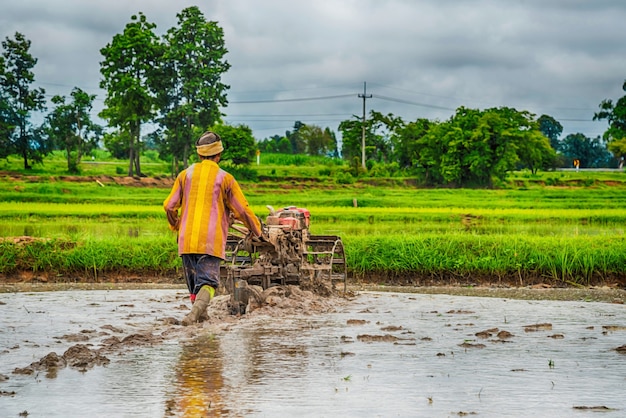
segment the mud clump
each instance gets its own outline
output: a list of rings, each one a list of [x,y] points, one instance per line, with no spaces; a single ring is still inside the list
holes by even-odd
[[[108,330],[117,333],[123,333],[123,330],[112,325],[108,324],[107,324],[100,327],[102,329]]]
[[[498,332],[497,337],[502,340],[505,340],[513,337],[514,335],[511,333],[505,330],[503,330]]]
[[[626,326],[619,326],[613,325],[610,325],[606,326],[602,326],[602,329],[605,331],[611,332],[620,331],[626,331]]]
[[[71,347],[61,356],[52,352],[43,357],[38,361],[32,363],[28,366],[23,368],[16,368],[12,373],[17,374],[30,375],[40,371],[46,372],[46,376],[50,378],[56,377],[56,371],[65,367],[69,367],[85,371],[94,367],[109,364],[110,360],[106,357],[100,354],[99,351],[91,349],[83,344],[78,344]]]
[[[487,347],[483,344],[479,343],[474,344],[474,343],[465,342],[461,344],[458,345],[461,347],[467,349],[471,349],[475,348],[480,349]]]
[[[98,351],[90,349],[90,348],[83,344],[78,344],[71,347],[63,354],[63,357],[69,367],[75,368],[83,370],[90,369],[97,365],[98,366],[109,364],[110,360],[106,357],[101,355]]]
[[[616,350],[617,352],[622,354],[626,354],[626,345],[622,345],[622,346],[615,348],[615,352]]]
[[[527,332],[535,332],[539,331],[552,330],[552,324],[548,323],[541,323],[537,324],[529,325],[524,326],[524,331]]]
[[[402,326],[398,326],[390,325],[381,328],[381,331],[390,332],[399,331],[403,330],[403,328]]]
[[[363,325],[369,322],[365,320],[355,319],[348,319],[347,321],[347,325]]]
[[[401,339],[397,337],[389,334],[379,335],[373,335],[366,334],[362,335],[358,335],[357,338],[359,341],[364,342],[370,343],[371,342],[396,342],[400,340]]]

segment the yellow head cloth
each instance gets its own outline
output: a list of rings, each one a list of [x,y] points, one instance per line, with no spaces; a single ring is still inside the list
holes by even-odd
[[[196,145],[197,153],[201,156],[213,156],[221,153],[224,149],[221,141],[217,141],[210,144],[200,145]]]

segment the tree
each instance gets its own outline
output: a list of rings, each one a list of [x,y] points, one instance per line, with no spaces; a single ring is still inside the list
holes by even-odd
[[[322,130],[321,127],[314,125],[304,125],[299,129],[298,134],[300,139],[306,146],[306,154],[313,156],[323,156],[331,154],[336,150],[336,140],[329,128]]]
[[[398,128],[391,137],[391,141],[393,145],[395,158],[401,168],[410,168],[418,165],[420,151],[422,147],[420,141],[429,130],[434,123],[425,118],[420,118],[413,122],[410,122]]]
[[[365,133],[365,152],[366,160],[379,162],[388,161],[393,152],[393,143],[390,141],[394,131],[404,125],[402,120],[390,114],[384,115],[382,113],[371,110],[370,117],[366,120]],[[353,115],[354,119],[343,121],[339,124],[339,129],[342,133],[342,155],[344,159],[351,160],[356,157],[361,157],[362,137],[362,117]]]
[[[558,151],[560,146],[559,141],[560,136],[563,130],[563,126],[557,121],[553,117],[546,115],[541,115],[537,120],[539,127],[540,132],[548,138],[553,149]]]
[[[96,95],[90,95],[81,89],[76,87],[71,92],[72,101],[67,104],[64,96],[54,96],[51,101],[57,106],[46,118],[46,132],[57,148],[65,150],[67,159],[68,170],[71,174],[79,172],[79,166],[83,155],[96,147],[102,128],[91,121],[90,114]]]
[[[246,165],[254,160],[257,148],[255,142],[252,131],[248,126],[244,125],[231,126],[231,125],[220,124],[209,128],[218,134],[222,139],[224,150],[222,155],[222,159],[231,161],[236,165]]]
[[[280,137],[282,138],[278,141],[276,148],[276,152],[284,154],[291,154],[292,152],[292,145],[288,138],[284,137]]]
[[[561,146],[561,153],[569,160],[570,164],[576,159],[580,161],[580,167],[589,168],[607,167],[611,157],[604,142],[598,137],[594,139],[590,139],[581,133],[567,135],[563,140]]]
[[[216,22],[207,21],[197,6],[190,6],[178,14],[178,26],[168,30],[165,39],[166,47],[158,83],[161,87],[159,97],[159,105],[164,116],[162,121],[169,131],[169,139],[176,143],[170,150],[175,158],[180,159],[186,168],[190,152],[196,138],[192,134],[194,126],[201,127],[211,126],[221,121],[222,116],[220,108],[227,105],[226,91],[230,87],[221,81],[221,77],[231,66],[223,57],[229,51],[225,48],[223,31]]]
[[[306,125],[300,121],[295,121],[293,130],[292,132],[288,131],[285,133],[285,137],[290,141],[291,147],[291,154],[301,154],[305,153],[306,149],[306,143],[301,136],[299,131]]]
[[[273,135],[272,137],[266,138],[262,140],[257,144],[260,151],[265,153],[274,153],[279,152],[278,149],[279,149],[278,145],[284,137],[277,135]]]
[[[424,176],[425,180],[431,183],[461,186],[492,186],[494,179],[504,180],[508,171],[515,169],[516,165],[520,162],[535,171],[553,158],[554,152],[550,146],[546,137],[541,134],[530,113],[508,108],[494,108],[481,111],[462,107],[447,121],[429,126],[428,130],[416,140],[414,145],[417,157],[413,164],[417,163],[417,168]]]
[[[3,51],[0,63],[0,115],[3,119],[0,123],[0,131],[3,135],[1,153],[8,155],[15,153],[22,155],[25,170],[32,168],[27,161],[41,162],[43,156],[50,152],[50,147],[40,135],[35,135],[35,131],[30,122],[31,112],[36,111],[42,111],[46,109],[44,96],[45,90],[41,88],[31,90],[30,86],[34,81],[34,74],[31,69],[36,65],[37,61],[29,52],[31,42],[25,38],[23,34],[16,32],[13,40],[8,37],[2,43]]]
[[[12,153],[12,146],[11,137],[16,127],[16,120],[8,99],[5,95],[4,91],[0,90],[0,158],[6,157]],[[2,57],[0,57],[0,73],[3,66]]]
[[[342,148],[341,152],[343,160],[351,161],[355,158],[358,158],[360,163],[361,155],[362,133],[362,118],[356,115],[353,115],[353,119],[345,120],[340,123],[338,129],[342,135]],[[368,131],[366,128],[366,139],[367,141]]]
[[[626,157],[626,134],[626,95],[620,98],[615,103],[610,99],[603,100],[600,105],[600,111],[594,114],[593,120],[607,119],[609,125],[603,136],[604,140],[608,142],[608,148],[620,161],[620,167],[623,167],[624,160]],[[626,92],[626,79],[622,86],[622,90]]]
[[[105,132],[103,135],[103,140],[104,146],[110,153],[113,158],[118,159],[123,159],[129,155],[130,135],[128,131],[117,130],[115,131]]]
[[[105,59],[100,63],[100,69],[103,79],[99,86],[106,90],[105,107],[100,115],[112,125],[129,134],[129,168],[128,175],[133,177],[133,168],[137,175],[142,175],[140,167],[141,129],[142,123],[149,121],[154,115],[155,95],[151,84],[156,76],[156,70],[163,54],[163,48],[153,31],[156,25],[147,21],[143,13],[131,16],[131,21],[126,26],[122,34],[116,34],[111,42],[99,51]]]
[[[528,168],[535,175],[539,169],[547,170],[555,167],[557,159],[555,148],[551,145],[551,141],[549,137],[543,133],[539,119],[534,121],[534,115],[527,111],[520,111],[510,108],[500,108],[501,116],[505,118],[506,122],[503,133],[503,135],[508,135],[514,148],[520,163],[519,166],[523,168]],[[548,116],[543,115],[544,128],[547,129],[552,136],[556,136],[558,144],[558,133],[560,124]],[[545,126],[551,125],[550,130]]]
[[[324,131],[324,135],[328,138],[329,138],[328,151],[329,156],[334,157],[332,158],[337,158],[339,157],[339,153],[338,144],[335,132],[333,131],[328,127],[326,127]]]
[[[624,161],[626,157],[626,138],[622,138],[624,139],[614,140],[608,143],[607,146],[608,150],[619,160],[618,166],[621,170],[624,166]]]

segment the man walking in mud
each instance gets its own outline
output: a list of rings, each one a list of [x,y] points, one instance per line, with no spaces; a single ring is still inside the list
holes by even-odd
[[[184,317],[182,324],[186,326],[199,321],[206,312],[207,307],[219,284],[220,263],[225,257],[225,250],[231,214],[242,222],[256,238],[261,235],[261,226],[259,220],[249,207],[248,203],[239,185],[233,176],[218,166],[224,148],[220,136],[214,132],[206,131],[196,142],[196,148],[200,161],[181,171],[177,177],[170,193],[164,203],[164,207],[170,228],[178,232],[178,252],[182,259],[184,273],[193,306],[191,312]]]

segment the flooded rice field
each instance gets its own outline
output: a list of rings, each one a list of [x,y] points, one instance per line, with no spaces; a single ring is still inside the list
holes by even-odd
[[[189,417],[213,416],[236,417],[417,417],[479,416],[484,417],[552,417],[587,416],[620,417],[626,415],[626,309],[624,305],[592,302],[535,301],[461,296],[364,292],[351,299],[301,302],[307,309],[277,309],[260,309],[243,318],[230,317],[214,307],[211,321],[186,328],[177,324],[190,307],[182,289],[150,289],[0,293],[0,417]],[[224,301],[217,297],[212,305],[217,306]],[[334,309],[314,309],[333,305]]]

